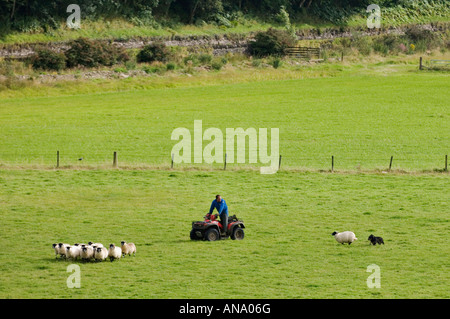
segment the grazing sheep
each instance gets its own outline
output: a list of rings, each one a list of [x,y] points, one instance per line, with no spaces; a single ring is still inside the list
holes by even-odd
[[[134,254],[134,257],[136,254],[136,247],[134,243],[127,243],[124,241],[121,242],[121,247],[123,256],[128,255]]]
[[[96,243],[88,242],[88,245],[93,247],[94,248],[101,247],[105,247],[100,243]]]
[[[99,246],[100,248],[105,247],[100,243],[95,243],[89,242],[88,245],[92,247],[94,250],[94,254],[96,250]]]
[[[120,259],[122,256],[122,251],[121,247],[117,247],[113,244],[110,244],[108,254],[109,257],[111,262],[116,259]]]
[[[68,244],[60,243],[58,245],[59,250],[59,254],[60,254],[62,258],[63,256],[66,257],[66,248],[71,245]]]
[[[52,244],[52,246],[55,252],[55,259],[58,257],[59,253],[59,247],[57,243],[53,243],[55,244]]]
[[[94,256],[95,260],[102,261],[108,257],[108,250],[104,247],[97,247],[95,251],[94,252]]]
[[[376,245],[378,243],[379,245],[383,244],[384,246],[384,241],[382,237],[377,237],[372,234],[371,234],[368,239],[373,245]]]
[[[80,257],[84,260],[88,260],[93,258],[94,256],[94,251],[92,247],[90,246],[85,246],[81,248],[81,250]]]
[[[357,239],[354,233],[350,231],[346,231],[341,233],[337,232],[334,232],[331,234],[335,237],[336,241],[342,244],[347,243],[350,245],[353,241],[357,240]]]
[[[67,258],[69,258],[75,260],[80,257],[81,251],[81,247],[75,246],[70,246],[66,247],[66,254]]]

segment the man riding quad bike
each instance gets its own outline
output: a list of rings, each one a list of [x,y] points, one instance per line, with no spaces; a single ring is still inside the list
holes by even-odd
[[[207,214],[204,221],[196,221],[192,222],[192,229],[190,235],[191,240],[204,240],[213,241],[221,239],[225,239],[229,237],[233,240],[242,240],[244,237],[244,230],[245,226],[242,220],[239,220],[235,215],[227,217],[227,229],[224,229],[222,223],[217,220],[218,214],[213,215],[211,214]]]

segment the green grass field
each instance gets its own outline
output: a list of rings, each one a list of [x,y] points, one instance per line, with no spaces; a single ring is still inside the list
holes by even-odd
[[[35,165],[49,167],[56,166],[56,151],[60,150],[61,166],[80,165],[85,167],[112,164],[112,153],[117,150],[120,166],[150,165],[168,167],[170,163],[171,151],[176,142],[171,140],[171,133],[177,127],[187,127],[193,135],[194,120],[203,120],[203,131],[210,127],[217,127],[225,134],[227,128],[280,128],[280,151],[283,168],[308,169],[331,169],[331,155],[335,156],[335,169],[356,170],[387,169],[390,157],[394,156],[393,168],[414,171],[443,169],[445,155],[449,153],[450,129],[448,73],[420,73],[408,71],[397,75],[355,74],[324,78],[284,80],[153,89],[124,92],[96,93],[65,96],[12,98],[2,100],[0,110],[0,124],[4,138],[0,140],[0,162],[4,165]],[[81,157],[85,158],[81,164],[77,159]],[[211,166],[217,169],[223,164]],[[202,168],[211,168],[206,163]]]
[[[413,66],[406,66],[402,72],[379,72],[363,68],[331,77],[277,80],[258,79],[239,83],[211,83],[157,88],[139,87],[136,79],[131,80],[137,87],[123,92],[89,93],[35,96],[24,90],[0,101],[0,231],[3,240],[0,255],[0,298],[217,298],[348,298],[449,298],[449,247],[446,239],[449,232],[449,174],[442,171],[450,140],[448,73],[442,72],[417,72]],[[193,129],[194,120],[203,120],[203,128],[279,128],[282,169],[275,175],[261,175],[254,164],[231,164],[222,172],[222,164],[183,164],[170,171],[171,131],[178,127]],[[137,244],[137,255],[116,262],[81,263],[81,289],[70,289],[66,286],[68,262],[54,259],[53,242],[97,242],[118,244],[122,239]],[[243,241],[193,242],[188,238],[192,220],[201,220],[217,192],[222,194],[232,211],[246,222],[246,236]],[[366,267],[377,264],[381,271],[381,289],[368,289]],[[359,240],[350,246],[337,244],[331,232],[353,230]],[[367,238],[371,233],[385,238],[385,246],[370,246]],[[113,150],[119,153],[119,169],[111,169]],[[394,156],[393,173],[381,173],[388,168],[390,155]],[[61,152],[61,169],[55,169],[57,149]],[[335,156],[335,173],[330,173],[331,155]],[[126,87],[130,81],[116,81]]]
[[[3,170],[0,177],[1,225],[3,247],[0,253],[0,298],[218,298],[271,298],[449,298],[449,250],[446,238],[450,230],[448,184],[448,175],[403,175],[296,173],[280,172],[274,176],[247,171],[223,172],[176,171],[66,170],[55,171],[35,170]],[[81,289],[68,289],[66,285],[68,261],[55,260],[51,244],[56,241],[73,242],[99,241],[104,244],[117,243],[124,239],[137,244],[137,255],[114,262],[81,263]],[[217,192],[223,193],[230,209],[246,222],[246,236],[243,241],[193,242],[188,238],[192,220],[200,220]],[[369,289],[365,283],[369,274],[366,270],[370,264],[379,265],[381,272],[381,289]],[[334,231],[353,230],[359,239],[352,246],[338,244],[330,234]],[[372,233],[384,237],[386,246],[370,246],[367,237]]]

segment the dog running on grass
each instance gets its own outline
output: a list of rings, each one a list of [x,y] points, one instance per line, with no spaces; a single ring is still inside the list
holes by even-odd
[[[378,243],[379,245],[383,244],[384,246],[384,241],[382,237],[377,237],[372,234],[368,237],[369,242],[370,240],[372,244],[375,245]]]

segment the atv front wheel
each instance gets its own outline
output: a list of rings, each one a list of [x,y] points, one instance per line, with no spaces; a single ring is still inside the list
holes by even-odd
[[[244,236],[245,234],[243,229],[239,227],[235,227],[232,232],[231,236],[230,236],[232,240],[240,240],[244,239]]]
[[[207,230],[205,234],[205,239],[209,241],[215,241],[221,238],[218,231],[214,228],[211,228]]]
[[[197,240],[202,238],[197,237],[197,236],[196,232],[193,228],[190,233],[190,239],[193,240]]]

